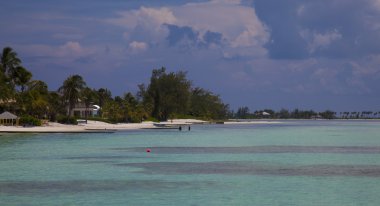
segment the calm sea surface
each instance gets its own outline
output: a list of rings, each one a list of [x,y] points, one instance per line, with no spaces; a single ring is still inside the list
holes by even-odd
[[[301,206],[318,205],[348,206],[353,205],[380,206],[380,121],[285,121],[281,124],[259,125],[218,125],[192,126],[191,131],[165,130],[144,130],[120,132],[112,134],[30,134],[26,135],[0,134],[0,205],[174,205],[265,205],[276,206],[297,205]],[[145,152],[149,148],[151,152]]]

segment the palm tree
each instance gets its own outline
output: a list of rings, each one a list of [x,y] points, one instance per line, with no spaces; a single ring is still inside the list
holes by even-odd
[[[13,95],[14,92],[13,89],[4,73],[0,72],[0,100],[5,100],[10,99]]]
[[[95,95],[93,90],[88,87],[85,87],[82,91],[82,98],[85,104],[86,109],[85,114],[86,122],[87,124],[88,114],[88,108],[89,108],[91,103],[94,101],[94,97]]]
[[[11,71],[21,64],[21,60],[17,57],[17,53],[13,51],[14,50],[10,47],[5,47],[1,55],[1,64],[0,68],[3,73],[4,73],[8,72],[9,74],[13,72]]]
[[[58,92],[52,91],[54,92],[49,92],[47,96],[48,106],[47,110],[48,116],[51,121],[56,121],[56,118],[58,114],[62,114],[65,112],[64,105],[62,105],[61,96]]]
[[[70,117],[72,114],[72,110],[75,106],[75,105],[78,101],[78,100],[81,96],[81,91],[86,85],[85,81],[83,79],[80,75],[74,75],[70,76],[64,81],[62,86],[57,90],[61,93],[66,104],[68,104],[68,111]]]
[[[32,77],[32,73],[28,71],[28,70],[21,66],[17,66],[13,71],[11,77],[15,84],[21,87],[21,90],[22,94],[25,90],[25,87],[29,81],[30,81]]]
[[[103,107],[106,103],[112,99],[112,96],[111,91],[107,90],[109,89],[100,88],[96,93],[96,97],[98,105],[100,106],[100,110],[98,114],[99,115],[102,117],[103,115]]]
[[[14,91],[14,85],[10,78],[9,74],[11,74],[14,69],[15,68],[21,64],[21,60],[17,57],[17,53],[13,51],[13,49],[9,47],[5,47],[2,52],[0,56],[0,99],[5,100],[3,99],[8,99],[12,98]]]

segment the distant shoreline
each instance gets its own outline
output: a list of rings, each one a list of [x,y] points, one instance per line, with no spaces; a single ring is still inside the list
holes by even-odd
[[[330,119],[332,120],[324,119],[231,119],[224,121],[211,121],[211,122],[193,119],[176,119],[168,121],[159,123],[167,127],[159,127],[156,123],[152,122],[133,123],[111,124],[103,122],[97,121],[93,121],[89,120],[87,124],[71,125],[67,125],[51,122],[47,123],[49,124],[45,126],[23,127],[24,126],[0,126],[0,134],[5,133],[74,133],[113,133],[119,131],[135,130],[146,129],[176,129],[180,126],[186,127],[195,124],[213,124],[236,125],[259,124],[280,124],[285,123],[288,121],[380,121],[380,119]]]

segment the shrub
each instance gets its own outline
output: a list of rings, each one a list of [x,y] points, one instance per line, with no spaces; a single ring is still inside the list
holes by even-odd
[[[33,117],[29,115],[24,115],[26,116],[22,116],[19,121],[20,125],[29,126],[41,126],[42,124],[41,120],[40,120],[37,118]]]
[[[63,124],[68,124],[77,125],[78,123],[76,118],[74,117],[64,116],[60,116],[57,118],[57,122]]]
[[[148,117],[148,118],[143,121],[146,121],[159,122],[159,120],[153,117]]]

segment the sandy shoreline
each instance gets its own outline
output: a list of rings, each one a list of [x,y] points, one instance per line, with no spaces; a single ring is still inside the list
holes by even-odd
[[[117,131],[129,130],[146,129],[158,129],[163,128],[156,126],[154,122],[131,123],[127,123],[111,124],[103,122],[97,121],[92,121],[88,120],[86,124],[70,125],[66,125],[53,122],[49,122],[47,125],[41,126],[30,127],[16,126],[0,126],[0,133],[111,133]],[[201,124],[208,123],[204,121],[192,119],[182,119],[178,120],[174,120],[166,122],[162,122],[160,123],[169,127],[174,126],[194,124]]]
[[[177,128],[180,126],[183,126],[195,124],[210,124],[210,122],[200,120],[192,119],[175,119],[164,122],[156,123],[152,122],[132,123],[127,123],[111,124],[103,122],[87,120],[87,124],[67,125],[51,122],[44,126],[29,127],[17,126],[0,126],[0,133],[110,133],[118,131],[130,130],[147,129]],[[247,122],[237,121],[227,121],[223,123],[228,125],[233,124],[277,124],[282,122],[276,121],[251,121]]]
[[[108,133],[120,130],[143,129],[147,129],[154,128],[153,122],[134,123],[126,124],[111,124],[103,122],[97,121],[88,121],[87,124],[70,125],[66,125],[53,122],[49,122],[48,125],[42,126],[31,127],[13,126],[0,126],[0,133]]]

